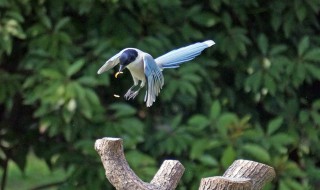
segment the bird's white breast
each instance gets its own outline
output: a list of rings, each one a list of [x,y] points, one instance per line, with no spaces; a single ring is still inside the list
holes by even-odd
[[[133,77],[134,77],[142,81],[145,81],[144,67],[143,56],[144,52],[140,51],[141,50],[135,49],[138,51],[138,55],[135,61],[134,61],[127,66],[127,67],[131,73]]]

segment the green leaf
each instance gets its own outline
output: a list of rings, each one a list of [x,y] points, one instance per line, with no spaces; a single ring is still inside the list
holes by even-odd
[[[6,36],[5,37],[2,43],[3,44],[1,44],[7,55],[10,55],[12,51],[12,40],[8,35]],[[2,41],[0,37],[0,41],[1,40],[0,42]]]
[[[301,41],[299,42],[298,47],[298,56],[301,57],[302,57],[302,56],[306,51],[309,47],[310,41],[308,36],[304,36],[306,37],[303,37]]]
[[[48,78],[58,80],[58,79],[62,79],[63,77],[63,76],[58,70],[52,69],[42,69],[40,72],[41,75]]]
[[[67,24],[70,20],[70,18],[69,17],[65,17],[61,19],[60,19],[56,25],[55,26],[54,30],[57,32],[58,31]]]
[[[210,166],[218,166],[218,162],[213,156],[207,155],[206,154],[201,156],[200,155],[199,161],[205,165]]]
[[[312,109],[316,110],[320,110],[320,99],[316,99],[312,104]]]
[[[267,134],[270,135],[272,134],[280,128],[283,122],[283,118],[282,117],[278,117],[274,119],[269,122],[267,128]]]
[[[84,77],[80,77],[77,81],[81,84],[87,86],[93,87],[97,85],[98,83],[98,81],[96,80],[97,79],[91,76],[82,76]]]
[[[95,151],[92,148],[93,145],[94,147],[94,143],[89,139],[83,139],[76,141],[74,145],[74,146],[76,149],[80,149],[84,151],[85,153],[89,154],[94,155]]]
[[[242,150],[249,154],[251,156],[259,161],[266,162],[264,163],[269,163],[271,159],[270,155],[269,154],[262,146],[255,144],[244,144],[246,145],[242,146]]]
[[[197,83],[201,82],[202,78],[201,80],[201,77],[195,74],[193,74],[189,72],[188,74],[182,75],[183,80],[188,81],[193,83]]]
[[[318,62],[316,63],[320,63],[320,48],[315,48],[311,50],[306,53],[304,57],[304,60]]]
[[[316,66],[312,64],[306,64],[308,63],[304,64],[305,67],[311,75],[311,77],[312,75],[315,79],[320,80],[320,67]]]
[[[288,176],[297,177],[302,177],[306,175],[304,171],[302,170],[298,164],[298,163],[291,161],[287,161],[285,164],[284,168],[286,169],[286,172],[288,172]]]
[[[289,135],[290,134],[282,133],[277,133],[273,135],[270,138],[270,143],[271,141],[274,145],[275,146],[280,146],[287,145],[291,144],[295,142],[295,138],[294,137]]]
[[[43,25],[44,23],[44,25],[47,29],[51,29],[52,27],[52,23],[48,16],[46,15],[42,15],[40,16],[42,23]]]
[[[74,114],[75,113],[70,111],[66,108],[62,110],[62,114],[63,118],[66,123],[70,123],[72,118]],[[65,134],[67,134],[67,132],[71,133],[72,132],[68,129],[69,130],[68,132],[66,128]],[[70,140],[70,136],[71,134],[65,136],[69,138],[67,139]]]
[[[192,116],[188,121],[188,124],[197,128],[203,129],[209,125],[209,121],[205,116],[197,114],[197,115]]]
[[[309,111],[303,110],[301,110],[299,114],[299,119],[300,123],[304,124],[309,121],[310,116],[309,115]]]
[[[271,56],[274,56],[282,53],[286,51],[288,48],[286,45],[276,45],[278,46],[273,46],[275,47],[271,48],[270,53]]]
[[[208,139],[200,139],[198,140],[197,140],[193,143],[192,144],[190,155],[190,158],[193,159],[199,158],[204,152],[207,149],[208,141],[209,143]]]
[[[23,144],[19,144],[12,148],[10,154],[11,158],[17,165],[21,171],[24,171],[26,166],[27,160],[27,155],[28,149],[24,146],[24,142]]]
[[[311,114],[311,116],[314,122],[318,125],[320,125],[320,113],[316,111],[312,111]]]
[[[84,59],[79,59],[79,60],[73,63],[67,70],[67,76],[69,76],[69,77],[73,75],[81,69],[85,63]]]
[[[280,180],[279,185],[279,189],[282,190],[292,190],[285,182],[284,180]]]
[[[226,27],[227,28],[231,28],[232,22],[232,20],[229,13],[228,12],[224,12],[222,16],[222,21]]]
[[[219,17],[217,17],[210,13],[204,12],[203,13],[199,13],[193,16],[192,15],[192,20],[196,23],[202,26],[209,27],[211,27],[215,25],[220,21]]]
[[[217,100],[215,101],[214,101],[211,107],[210,112],[210,118],[211,120],[216,119],[217,119],[220,114],[221,110],[221,106],[219,101]]]
[[[96,108],[100,105],[100,102],[98,97],[95,91],[91,90],[92,89],[87,88],[85,91],[86,96],[88,100],[91,104],[93,106]]]
[[[231,124],[233,124],[238,122],[238,116],[233,113],[227,113],[229,112],[222,114],[219,118],[217,123],[217,127],[219,131],[220,134],[224,136],[228,135],[227,134],[227,131]]]
[[[188,33],[188,37],[190,34],[190,37],[198,39],[196,38],[203,38],[203,33],[199,30],[197,28],[193,27],[189,24],[188,23],[184,23],[182,29],[183,33],[181,34],[187,35]]]
[[[260,34],[258,38],[258,46],[260,50],[264,56],[267,54],[268,46],[268,40],[265,34]]]
[[[301,4],[299,4],[299,7],[297,7],[296,11],[295,11],[298,19],[301,23],[306,17],[307,13],[307,9],[305,5]]]
[[[285,181],[285,182],[287,186],[290,190],[298,190],[305,189],[301,183],[300,183],[295,180],[291,178],[287,178]]]
[[[274,13],[273,15],[272,13],[271,20],[271,25],[274,31],[278,31],[282,23],[282,17],[279,15]]]
[[[223,152],[221,159],[222,166],[225,168],[228,168],[233,162],[236,158],[236,153],[233,147],[232,146],[228,146]]]
[[[133,151],[126,152],[126,157],[129,161],[130,159],[130,165],[134,166],[136,168],[141,167],[145,167],[147,165],[155,165],[156,163],[156,161],[151,157],[136,150],[131,150]]]
[[[287,20],[283,21],[283,28],[286,39],[287,37],[288,39],[294,29],[296,24],[295,21],[294,17],[292,16],[284,18]],[[281,15],[277,15],[280,17],[281,17]]]
[[[220,10],[221,4],[222,2],[221,1],[211,0],[210,1],[210,7],[214,10],[216,11]]]
[[[277,86],[273,78],[269,75],[265,75],[264,78],[264,83],[266,87],[271,95],[275,95],[277,88]]]
[[[10,11],[6,12],[6,15],[9,17],[13,18],[18,21],[20,22],[24,22],[24,18],[21,14],[21,13],[16,10],[14,11]]]
[[[263,75],[261,71],[260,71],[253,73],[247,80],[247,81],[250,87],[251,85],[253,92],[258,92],[261,85]]]
[[[195,86],[188,82],[184,82],[184,81],[180,83],[180,89],[184,94],[184,92],[188,92],[191,96],[196,97],[197,93]]]
[[[133,107],[127,104],[121,103],[114,103],[109,106],[110,108],[111,109],[115,111],[115,116],[119,118],[122,117],[134,115],[136,113],[136,109]]]
[[[297,81],[297,85],[296,83],[297,87],[299,85],[305,80],[307,71],[307,64],[298,64],[297,63],[295,73],[296,75],[295,80]]]
[[[182,114],[179,114],[175,115],[176,116],[172,119],[171,123],[171,126],[174,128],[176,128],[181,124],[182,120]]]

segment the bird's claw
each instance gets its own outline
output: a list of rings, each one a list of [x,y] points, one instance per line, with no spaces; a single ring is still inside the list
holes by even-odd
[[[133,99],[138,95],[138,91],[134,91],[136,92],[131,93],[129,97],[128,96],[128,100]]]
[[[133,92],[130,88],[124,96],[125,99],[128,100],[130,99],[131,94],[135,93],[134,92],[134,90]]]
[[[125,99],[128,100],[133,99],[137,96],[139,91],[133,91],[129,90],[124,96]]]

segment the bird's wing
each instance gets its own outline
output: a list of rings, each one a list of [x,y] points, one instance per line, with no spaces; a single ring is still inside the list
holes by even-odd
[[[174,68],[179,67],[180,64],[184,62],[189,61],[193,59],[200,54],[205,49],[215,44],[215,42],[211,40],[206,40],[208,41],[200,42],[196,43],[188,46],[173,50],[155,59],[156,63],[158,64],[161,69],[166,68]]]
[[[114,67],[119,63],[119,59],[118,59],[121,54],[124,50],[121,51],[115,55],[105,62],[105,64],[99,69],[97,73],[100,74],[108,70],[113,68]]]
[[[161,71],[159,67],[154,60],[152,56],[146,53],[143,56],[144,68],[144,72],[146,77],[147,83],[147,89],[146,94],[144,100],[146,103],[147,107],[150,107],[156,99],[156,97],[159,93],[164,83],[164,78]]]

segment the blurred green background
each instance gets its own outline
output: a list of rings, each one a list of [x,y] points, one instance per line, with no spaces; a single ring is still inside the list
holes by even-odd
[[[317,189],[320,183],[320,7],[320,0],[265,1],[251,0],[161,0],[9,0],[0,0],[0,169],[2,189],[114,189],[105,178],[103,166],[94,148],[95,140],[106,136],[123,138],[126,157],[133,170],[145,181],[150,181],[164,159],[179,159],[187,169],[177,189],[197,189],[202,177],[221,175],[235,159],[248,159],[268,164],[276,169],[277,178],[264,189],[290,190]],[[164,71],[165,85],[156,102],[150,109],[143,103],[144,91],[132,102],[114,98],[113,94],[124,94],[133,82],[128,70],[118,79],[114,79],[114,70],[100,75],[95,74],[106,60],[123,48],[136,47],[156,57],[172,49],[212,38],[217,44],[204,51],[202,55],[178,68]]]

